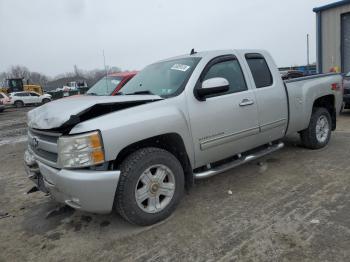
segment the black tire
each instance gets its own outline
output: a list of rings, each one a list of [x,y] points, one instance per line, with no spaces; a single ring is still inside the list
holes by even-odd
[[[331,137],[332,121],[330,114],[328,110],[324,108],[314,108],[311,117],[310,122],[308,128],[300,132],[301,141],[304,147],[311,149],[319,149],[325,147],[328,143]],[[324,141],[320,141],[317,137],[316,132],[317,121],[322,117],[324,117],[327,119],[328,123],[328,132],[326,132],[326,137]]]
[[[142,226],[152,225],[169,217],[176,208],[182,197],[184,192],[184,173],[181,165],[178,159],[168,151],[159,148],[149,147],[140,149],[131,154],[121,163],[120,168],[121,173],[114,201],[115,207],[119,214],[125,219],[131,223]],[[141,176],[145,170],[154,165],[163,165],[170,169],[175,179],[175,188],[174,193],[170,201],[161,211],[154,213],[148,213],[141,209],[137,203],[135,194],[135,190],[138,185]]]
[[[45,104],[51,101],[50,99],[46,98],[45,97],[42,101],[42,104]]]
[[[24,103],[21,101],[15,101],[14,103],[15,107],[20,108],[24,106]]]

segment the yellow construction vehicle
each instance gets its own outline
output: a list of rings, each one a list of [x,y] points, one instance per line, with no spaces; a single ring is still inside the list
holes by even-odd
[[[8,80],[7,78],[3,87],[0,87],[0,92],[2,92],[6,94],[8,94],[12,92],[31,91],[33,91],[42,95],[44,93],[42,87],[39,85],[27,84],[23,84],[23,78],[9,78]]]

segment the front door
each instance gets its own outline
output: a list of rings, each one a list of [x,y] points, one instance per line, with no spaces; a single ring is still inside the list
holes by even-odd
[[[190,100],[188,104],[191,124],[191,129],[194,142],[196,167],[202,166],[228,157],[247,150],[255,146],[255,137],[259,132],[258,116],[257,105],[254,90],[250,89],[247,82],[238,59],[232,54],[227,56],[220,56],[213,60],[207,65],[199,79],[196,88],[201,88],[202,82],[208,79],[216,77],[221,77],[227,79],[229,83],[229,91],[223,94],[210,96],[204,101],[197,100],[194,96],[189,98]]]
[[[35,92],[30,92],[30,95],[31,103],[38,103],[42,102],[40,101],[40,97],[39,94],[33,93]]]

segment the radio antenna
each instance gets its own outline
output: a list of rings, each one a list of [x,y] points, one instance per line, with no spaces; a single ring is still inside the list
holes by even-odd
[[[106,63],[104,49],[102,51],[103,55],[103,59],[105,72],[105,77],[106,85],[108,93],[109,93],[109,89],[107,77],[108,75]]]

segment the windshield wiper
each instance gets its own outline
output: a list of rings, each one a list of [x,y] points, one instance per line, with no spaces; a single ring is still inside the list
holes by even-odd
[[[95,93],[91,92],[93,93],[85,93],[88,95],[95,96],[99,96],[97,95],[99,94]]]
[[[155,94],[148,90],[144,90],[142,91],[137,91],[132,93],[124,94],[127,95],[153,95]]]

